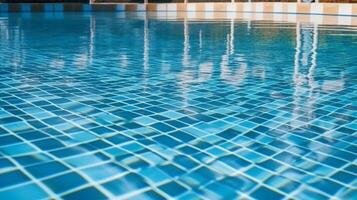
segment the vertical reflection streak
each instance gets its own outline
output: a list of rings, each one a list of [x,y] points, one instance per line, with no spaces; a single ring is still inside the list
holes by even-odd
[[[234,54],[234,24],[235,26],[234,21],[234,19],[231,19],[230,26],[230,53],[229,53],[230,55]]]
[[[185,18],[184,21],[184,44],[183,61],[183,66],[186,67],[188,66],[189,62],[189,48],[190,50],[189,41],[189,31],[187,18]]]
[[[312,28],[305,26],[298,22],[296,26],[296,42],[295,55],[294,66],[293,81],[295,85],[294,98],[293,102],[294,106],[292,114],[294,119],[291,123],[292,128],[297,128],[303,125],[295,119],[300,117],[303,112],[307,120],[314,120],[314,106],[320,94],[315,92],[315,90],[318,86],[314,79],[314,74],[317,64],[318,31],[318,25],[314,24]]]
[[[144,71],[147,72],[148,68],[149,56],[149,34],[148,21],[147,16],[145,16],[144,23],[144,50],[143,55],[144,53],[143,58],[144,62],[143,63],[144,67]]]
[[[317,64],[317,56],[318,36],[318,25],[316,24],[314,24],[312,32],[313,32],[313,38],[312,36],[313,42],[312,40],[311,59],[311,67],[309,68],[307,76],[309,88],[309,109],[309,116],[313,117],[313,107],[318,98],[319,95],[314,96],[314,91],[317,86],[318,88],[318,84],[315,82],[314,78],[314,74]]]
[[[202,30],[200,30],[199,35],[199,50],[201,54],[202,51]]]
[[[231,69],[229,65],[229,61],[232,56],[234,53],[235,49],[234,45],[235,37],[235,33],[234,31],[235,27],[235,23],[234,19],[231,19],[230,26],[230,31],[228,35],[227,33],[226,49],[226,53],[222,55],[222,59],[220,65],[220,70],[221,68],[220,74],[220,78],[227,83],[233,85],[238,86],[243,82],[247,75],[248,65],[244,61],[243,63],[244,59],[242,55],[237,55],[236,60],[239,60],[239,65],[237,69]]]
[[[183,31],[184,36],[184,40],[183,47],[184,45],[183,52],[182,64],[183,66],[183,71],[181,75],[181,83],[182,91],[183,103],[183,107],[185,108],[189,106],[188,97],[189,90],[187,85],[187,81],[185,80],[189,74],[189,72],[185,71],[188,69],[186,69],[189,65],[189,48],[190,50],[189,43],[189,30],[187,18],[185,18],[184,21],[184,33]]]
[[[149,42],[149,26],[148,17],[145,13],[144,24],[144,30],[143,41],[144,43],[143,48],[144,46],[143,53],[143,66],[144,70],[143,77],[143,87],[145,92],[147,90],[149,86],[148,85],[148,80],[149,60],[149,47],[150,49]]]
[[[93,20],[94,16],[91,15],[90,18],[90,36],[89,51],[89,55],[88,57],[90,58],[88,59],[89,61],[90,66],[93,62],[94,52],[95,35],[96,23],[94,18]]]
[[[313,31],[313,35],[312,52],[312,62],[310,70],[309,68],[308,78],[311,80],[313,80],[313,74],[317,65],[317,54],[318,38],[318,25],[316,24],[314,24]]]
[[[248,20],[247,23],[247,27],[248,33],[250,33],[251,27],[251,20],[250,19],[246,19]]]
[[[300,22],[297,22],[296,27],[296,46],[295,50],[294,65],[294,71],[293,75],[294,75],[293,79],[294,81],[296,85],[297,83],[295,82],[298,78],[299,66],[299,59],[301,44],[301,38],[300,34],[301,30],[300,29]]]

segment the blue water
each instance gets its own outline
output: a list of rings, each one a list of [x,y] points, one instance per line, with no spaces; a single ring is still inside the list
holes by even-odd
[[[24,13],[1,15],[0,23],[0,199],[194,199],[357,199],[357,193],[357,31],[356,27],[242,20],[203,21],[185,20],[162,20],[140,17],[126,17],[110,13],[84,14],[58,13],[45,15]]]

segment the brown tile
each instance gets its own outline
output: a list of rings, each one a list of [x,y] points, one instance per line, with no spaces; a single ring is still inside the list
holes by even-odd
[[[215,12],[214,17],[217,19],[226,19],[227,17],[227,13],[225,12]]]
[[[196,6],[196,12],[204,12],[205,10],[205,4],[203,3],[197,3],[195,4]]]
[[[31,12],[43,12],[44,10],[44,5],[42,4],[37,3],[33,3],[32,5],[31,3]]]
[[[177,17],[178,19],[182,19],[187,18],[187,15],[186,14],[188,13],[184,12],[177,12]]]
[[[323,13],[326,14],[332,14],[337,15],[339,10],[338,4],[324,4],[323,7]]]
[[[272,13],[274,10],[274,4],[272,3],[263,3],[263,12]]]
[[[214,11],[217,12],[225,12],[226,10],[226,4],[224,3],[215,3],[214,6]]]
[[[156,11],[157,9],[157,8],[156,4],[147,4],[147,10],[150,11]]]
[[[338,17],[334,16],[324,16],[323,19],[323,24],[329,25],[338,24]]]
[[[352,15],[356,15],[357,17],[357,4],[352,4]]]
[[[135,4],[126,4],[125,6],[125,10],[128,11],[137,11],[137,5]]]
[[[177,6],[177,11],[186,11],[186,4],[180,3],[178,3]]]
[[[310,16],[308,15],[297,15],[296,20],[297,18],[297,21],[304,23],[310,23]]]
[[[311,11],[311,7],[309,3],[300,3],[298,4],[297,5],[297,13],[310,13]]]

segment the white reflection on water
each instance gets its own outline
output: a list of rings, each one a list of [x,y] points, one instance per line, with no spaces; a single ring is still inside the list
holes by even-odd
[[[144,26],[144,48],[143,63],[144,71],[146,72],[148,70],[149,64],[149,47],[150,49],[149,42],[149,31],[148,20],[146,16],[145,15]]]
[[[89,51],[88,58],[89,64],[93,64],[93,59],[95,51],[95,38],[96,26],[96,22],[95,17],[91,17],[90,20],[90,28],[89,45]]]
[[[316,102],[320,95],[318,90],[314,91],[318,87],[318,83],[314,79],[314,73],[316,66],[317,54],[318,32],[318,28],[316,24],[312,26],[303,24],[297,23],[296,28],[296,48],[293,79],[295,84],[294,89],[295,90],[293,104],[294,106],[292,114],[294,120],[292,120],[290,125],[295,128],[297,128],[305,124],[298,120],[296,120],[301,114],[301,112],[306,112],[305,118],[306,116],[309,121],[315,118],[313,111]]]
[[[315,74],[318,64],[318,46],[319,30],[317,24],[305,24],[297,23],[296,28],[296,45],[293,80],[294,82],[294,99],[293,103],[295,106],[293,110],[293,118],[296,119],[303,111],[307,119],[306,123],[316,119],[314,112],[316,109],[317,102],[323,98],[321,91],[326,92],[324,93],[336,92],[343,89],[344,83],[343,78],[332,80],[315,80]],[[305,124],[296,120],[291,121],[291,126],[297,128]]]
[[[190,65],[189,60],[189,52],[190,48],[189,39],[190,39],[189,34],[189,28],[188,21],[186,18],[183,23],[184,23],[184,43],[183,54],[182,63],[183,67],[186,67]]]
[[[303,24],[297,23],[296,28],[296,48],[293,79],[294,83],[293,105],[294,105],[292,112],[292,119],[290,122],[291,129],[301,129],[303,132],[305,127],[309,127],[318,117],[315,112],[318,108],[316,105],[321,102],[325,95],[324,93],[336,92],[344,88],[344,82],[343,78],[332,80],[315,80],[315,75],[318,64],[318,36],[319,34],[318,25],[314,24],[315,25]],[[318,143],[311,142],[306,147],[313,150],[317,149],[325,154],[312,152],[309,155],[312,156],[314,161],[321,162],[328,158],[329,152],[334,151],[328,146],[322,145]],[[318,173],[319,170],[324,170],[316,168],[312,173]],[[294,175],[304,177],[307,175],[301,174],[296,174]],[[334,141],[326,137],[325,140],[332,142]],[[301,116],[305,116],[305,120],[300,120]],[[290,162],[295,162],[292,157]],[[323,134],[331,134],[327,132]]]
[[[220,78],[228,84],[236,85],[237,86],[241,84],[244,80],[247,75],[248,66],[244,59],[243,55],[238,55],[238,57],[235,57],[234,52],[234,39],[235,41],[234,34],[234,26],[235,28],[234,20],[231,20],[230,25],[230,31],[227,35],[226,49],[226,53],[222,55],[222,57],[220,65]],[[235,61],[239,61],[239,66],[235,70],[231,68],[229,63],[231,59],[234,59]]]
[[[322,90],[326,92],[334,92],[344,89],[345,81],[342,79],[338,80],[325,80],[322,85]]]

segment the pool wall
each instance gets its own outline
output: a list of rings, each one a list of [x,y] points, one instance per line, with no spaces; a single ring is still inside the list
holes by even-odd
[[[296,14],[332,15],[347,16],[357,16],[357,4],[335,3],[282,3],[260,2],[258,3],[179,3],[172,3],[164,4],[150,3],[146,4],[126,3],[107,4],[105,3],[90,4],[70,3],[51,3],[41,4],[37,3],[23,4],[0,4],[0,12],[60,12],[97,11],[126,11],[143,12],[147,11],[158,12],[225,12],[233,13],[237,12],[250,13],[273,13]]]

